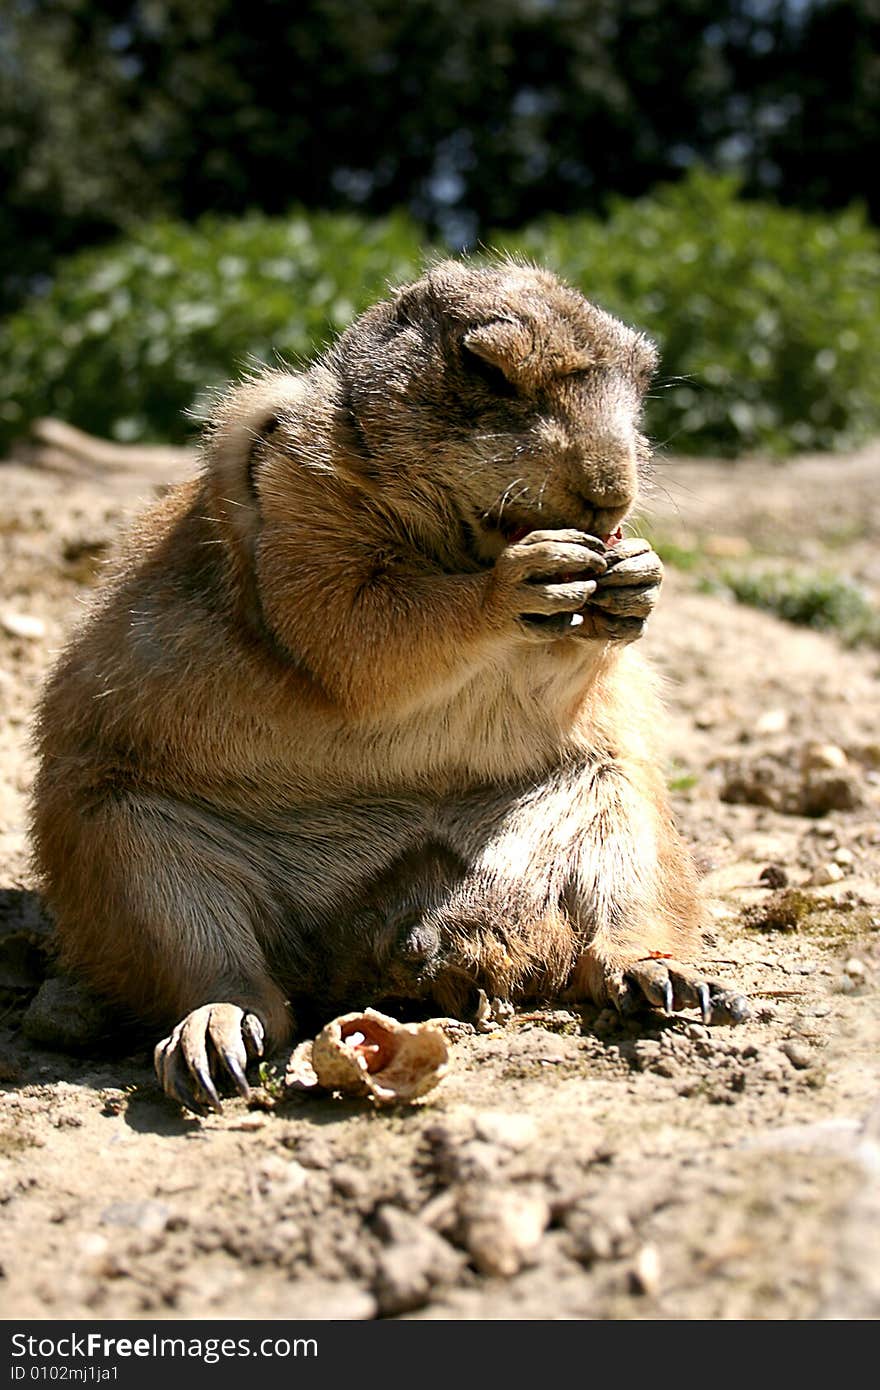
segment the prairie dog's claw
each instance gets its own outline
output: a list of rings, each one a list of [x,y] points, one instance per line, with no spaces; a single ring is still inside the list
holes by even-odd
[[[621,1012],[630,1011],[634,996],[669,1013],[687,1008],[699,1008],[704,1024],[738,1024],[750,1018],[750,1009],[744,996],[716,981],[706,979],[699,970],[671,959],[648,957],[628,966],[617,988],[611,991],[612,1000]]]
[[[258,1017],[228,1002],[204,1005],[188,1014],[154,1050],[154,1064],[159,1083],[168,1095],[201,1116],[209,1109],[219,1112],[222,1107],[215,1082],[224,1073],[245,1100],[250,1098],[251,1092],[245,1074],[249,1062],[263,1053],[264,1029]]]

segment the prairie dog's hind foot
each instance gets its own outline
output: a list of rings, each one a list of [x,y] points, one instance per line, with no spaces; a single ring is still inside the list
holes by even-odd
[[[209,1109],[219,1112],[222,1108],[216,1085],[224,1075],[246,1101],[252,1095],[246,1077],[247,1065],[263,1055],[265,1030],[258,1016],[232,1003],[208,1003],[190,1012],[155,1049],[154,1062],[157,1077],[166,1094],[197,1114],[204,1115]]]
[[[647,1006],[661,1008],[667,1014],[690,1008],[698,1008],[704,1024],[738,1024],[746,1021],[751,1013],[746,997],[722,982],[708,978],[698,969],[668,956],[651,955],[622,966],[584,957],[576,970],[574,982],[567,992],[568,999],[588,997],[598,1004],[612,1004],[622,1016],[632,1014]]]
[[[750,1011],[746,999],[731,988],[718,981],[705,978],[700,970],[671,959],[649,957],[633,963],[624,973],[623,980],[627,993],[617,1006],[625,1013],[627,997],[636,1008],[645,1003],[663,1008],[667,1014],[689,1008],[699,1008],[703,1024],[742,1023],[750,1017]]]

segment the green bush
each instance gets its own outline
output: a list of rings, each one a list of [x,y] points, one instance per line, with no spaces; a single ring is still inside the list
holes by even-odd
[[[736,180],[697,172],[681,182],[634,201],[614,200],[608,219],[548,217],[517,235],[498,234],[495,245],[527,256],[562,273],[589,297],[657,339],[662,353],[661,372],[649,407],[648,426],[656,442],[673,452],[734,454],[758,449],[781,455],[797,450],[847,448],[880,429],[880,236],[856,209],[832,216],[808,214],[740,200]]]
[[[408,280],[422,263],[421,232],[405,216],[369,221],[350,215],[296,213],[276,220],[255,215],[239,220],[206,219],[195,227],[173,222],[147,224],[135,234],[104,249],[81,253],[64,262],[47,296],[32,301],[5,322],[0,333],[0,371],[5,389],[0,397],[0,446],[7,444],[38,416],[55,415],[94,433],[122,440],[182,441],[195,427],[187,412],[198,412],[200,397],[256,363],[307,358],[344,327],[355,313],[386,292],[387,281]]]
[[[737,572],[728,570],[721,575],[720,587],[733,595],[738,601],[772,613],[789,622],[822,630],[835,630],[849,646],[862,644],[880,646],[880,613],[863,590],[831,571],[787,570]],[[708,584],[710,591],[717,591],[720,582],[715,579]]]
[[[613,204],[608,218],[554,217],[495,240],[495,247],[528,256],[561,272],[588,296],[657,338],[664,360],[649,406],[648,428],[659,445],[672,451],[734,454],[759,449],[775,453],[850,446],[880,428],[880,238],[857,211],[822,217],[741,201],[734,180],[698,173],[647,198]],[[56,414],[88,430],[126,440],[183,438],[193,427],[186,417],[204,391],[236,375],[255,361],[309,357],[390,282],[408,279],[425,259],[418,227],[404,216],[372,222],[349,215],[296,213],[281,219],[253,215],[240,221],[205,220],[194,228],[171,222],[152,224],[108,248],[80,254],[64,262],[51,288],[5,322],[0,340],[0,449],[39,415]]]

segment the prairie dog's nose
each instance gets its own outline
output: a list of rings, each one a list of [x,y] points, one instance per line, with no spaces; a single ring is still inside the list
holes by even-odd
[[[627,509],[631,504],[637,491],[637,464],[635,442],[631,434],[600,435],[590,440],[579,461],[577,491],[595,507],[604,510]]]
[[[592,438],[588,451],[580,458],[577,479],[572,479],[573,490],[576,494],[585,519],[589,518],[589,528],[597,535],[604,536],[611,533],[631,508],[637,493],[637,464],[635,442],[631,435],[609,433]]]

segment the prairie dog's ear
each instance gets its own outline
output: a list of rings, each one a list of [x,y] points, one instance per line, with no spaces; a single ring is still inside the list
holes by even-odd
[[[512,319],[498,319],[470,330],[464,335],[463,344],[467,350],[508,375],[515,374],[527,361],[534,351],[534,338],[527,326],[519,320]]]

